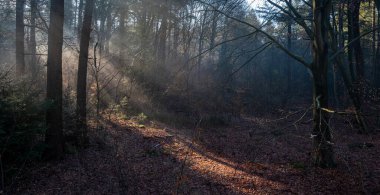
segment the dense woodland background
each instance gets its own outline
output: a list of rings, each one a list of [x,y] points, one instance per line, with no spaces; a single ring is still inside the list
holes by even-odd
[[[380,1],[374,0],[103,0],[0,0],[0,194],[133,194],[137,193],[192,194],[269,194],[273,193],[372,194],[380,193],[380,158],[379,154],[380,138],[377,134],[380,129]]]

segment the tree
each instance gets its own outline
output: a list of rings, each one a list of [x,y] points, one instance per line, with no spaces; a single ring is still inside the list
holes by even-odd
[[[83,21],[80,43],[80,51],[78,69],[77,92],[77,106],[76,110],[77,114],[77,128],[79,139],[80,145],[85,145],[88,141],[87,135],[86,112],[87,114],[86,103],[87,99],[86,96],[87,92],[86,88],[87,84],[87,72],[88,56],[89,52],[88,52],[90,40],[91,31],[92,15],[94,8],[95,0],[87,0],[85,6],[85,11]]]
[[[30,39],[30,50],[31,54],[30,65],[32,73],[33,74],[35,74],[37,70],[36,63],[37,63],[36,52],[36,24],[37,12],[38,0],[30,0],[31,12],[31,16]]]
[[[332,147],[332,138],[330,129],[328,123],[327,113],[323,110],[329,107],[328,100],[329,96],[328,91],[328,66],[330,61],[329,54],[329,33],[331,4],[331,0],[313,0],[311,5],[313,13],[312,28],[309,27],[298,12],[289,1],[284,1],[291,11],[289,12],[279,5],[273,2],[268,0],[272,4],[291,17],[299,25],[304,28],[307,35],[313,40],[312,45],[313,43],[313,61],[309,63],[299,56],[294,53],[281,44],[276,38],[264,30],[256,26],[231,15],[225,13],[217,9],[212,5],[202,1],[203,3],[208,5],[218,12],[229,18],[251,27],[263,35],[275,44],[288,55],[309,69],[313,77],[313,126],[312,132],[313,142],[313,161],[316,166],[325,167],[334,167],[335,165],[333,148]]]
[[[80,39],[81,31],[83,20],[83,6],[84,2],[83,1],[85,0],[79,0],[78,10],[77,21],[78,19],[77,24],[77,40],[79,41]]]
[[[25,0],[17,0],[16,3],[16,69],[17,75],[21,75],[25,73],[25,67],[24,48],[24,34],[25,36],[24,27],[24,8]]]
[[[331,167],[335,166],[333,149],[332,148],[332,138],[328,121],[327,113],[322,108],[328,108],[328,86],[327,73],[329,62],[329,37],[328,33],[331,4],[331,0],[313,0],[313,28],[314,32],[313,43],[313,62],[311,66],[311,69],[313,77],[313,104],[314,102],[313,111],[313,129],[312,134],[314,145],[313,154],[314,162],[317,166],[326,167]]]
[[[63,146],[64,146],[62,125],[63,127],[62,116],[62,55],[63,37],[64,15],[64,0],[51,0],[50,11],[50,23],[48,33],[48,48],[47,71],[47,101],[50,105],[46,112],[46,123],[47,127],[45,141],[48,147],[44,155],[48,159],[60,159],[63,155]]]
[[[352,65],[351,69],[353,77],[354,82],[359,82],[363,80],[364,76],[364,60],[362,48],[361,43],[361,39],[356,37],[360,37],[360,20],[359,22],[360,10],[361,0],[352,0],[349,5],[348,8],[348,13],[349,27],[348,25],[349,33],[349,42],[354,41],[353,42],[350,46],[349,46],[354,54],[354,58],[355,60],[353,63],[353,56],[349,56],[351,67]],[[356,40],[352,41],[354,40],[352,39],[356,38]],[[348,55],[352,55],[352,52],[351,54]]]
[[[376,44],[377,46],[375,54],[375,62],[376,62],[374,74],[374,85],[376,88],[380,88],[380,52],[380,32],[378,29],[377,34],[377,42]],[[377,25],[379,28],[380,24],[380,0],[375,0],[377,12]]]

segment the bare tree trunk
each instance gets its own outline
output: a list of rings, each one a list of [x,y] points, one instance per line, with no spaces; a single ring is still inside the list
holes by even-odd
[[[284,106],[284,108],[289,100],[290,100],[292,91],[292,76],[291,61],[291,57],[289,56],[287,56],[286,63],[286,76],[287,80],[286,91],[285,91],[282,103],[282,106]],[[292,20],[290,16],[288,17],[287,26],[287,49],[290,51],[292,51]],[[289,3],[292,4],[292,0],[289,0]]]
[[[37,10],[38,0],[32,0],[30,2],[31,16],[31,20],[30,39],[30,48],[31,56],[30,65],[33,76],[34,75],[36,74],[37,68],[36,48],[36,26]]]
[[[361,44],[361,40],[360,38],[353,42],[353,46],[355,55],[355,65],[357,77],[357,82],[361,82],[364,78],[364,60],[362,48]],[[360,18],[359,20],[360,14],[360,10],[361,0],[353,0],[352,4],[353,8],[352,17],[352,32],[353,38],[361,37],[360,36]]]
[[[111,33],[113,20],[112,19],[112,13],[111,11],[112,7],[110,2],[107,8],[106,25],[105,39],[104,48],[106,54],[109,54],[110,45]]]
[[[86,0],[85,10],[82,30],[81,34],[79,62],[78,67],[77,93],[77,106],[76,110],[77,114],[77,130],[79,141],[79,145],[83,146],[88,143],[87,130],[87,124],[86,115],[87,111],[86,106],[87,96],[86,98],[87,91],[86,86],[87,88],[87,69],[89,50],[88,52],[91,32],[92,15],[94,7],[95,0]]]
[[[202,21],[200,25],[200,34],[198,42],[198,54],[201,54],[203,50],[203,44],[205,36],[205,28],[207,15],[207,11],[204,11],[204,13],[202,17]],[[197,75],[196,77],[198,82],[201,82],[200,76],[201,72],[202,59],[202,55],[200,55],[198,56],[197,69]]]
[[[46,123],[47,127],[45,139],[46,143],[48,147],[45,153],[45,158],[50,159],[60,159],[63,155],[63,149],[64,143],[63,139],[62,122],[62,56],[63,36],[64,14],[64,0],[51,0],[50,17],[50,25],[48,33],[48,49],[47,72],[47,101],[52,105],[47,109],[46,116]]]
[[[368,131],[367,125],[364,116],[362,116],[361,111],[360,105],[360,100],[359,96],[354,87],[353,82],[351,77],[350,79],[350,73],[345,71],[346,70],[344,67],[343,63],[343,59],[341,55],[339,55],[335,60],[335,64],[336,64],[342,76],[345,85],[348,91],[348,93],[353,104],[355,109],[355,114],[356,120],[359,126],[359,133],[367,133]],[[334,34],[333,28],[330,28],[330,36],[332,39],[331,47],[334,53],[338,52],[338,43],[337,38]]]
[[[373,31],[372,34],[372,44],[371,48],[372,52],[372,70],[373,74],[370,76],[372,76],[371,81],[374,81],[376,69],[376,38],[377,40],[376,33],[378,31]],[[376,5],[374,1],[372,7],[372,29],[375,29],[377,25]],[[371,4],[371,1],[370,2]]]
[[[380,88],[380,31],[377,31],[377,40],[376,44],[377,44],[375,60],[376,60],[375,74],[374,79],[375,77],[375,86],[376,88]],[[377,19],[377,26],[380,26],[380,15],[379,8],[380,4],[377,0],[376,3],[378,12]]]
[[[128,19],[128,6],[124,6],[122,3],[123,9],[120,14],[120,22],[119,41],[119,60],[120,64],[122,64],[124,63],[126,47],[126,22]]]
[[[159,66],[163,67],[166,63],[166,48],[167,42],[166,44],[167,39],[168,21],[168,5],[164,5],[163,15],[161,22],[161,25],[159,31],[158,44],[158,48]]]
[[[101,10],[99,15],[100,21],[100,29],[98,35],[99,53],[102,54],[105,46],[105,40],[106,30],[105,32],[106,26],[107,11],[107,1],[104,2],[103,1],[101,5],[98,6],[103,10]]]
[[[176,59],[178,55],[179,38],[180,34],[180,28],[178,22],[179,24],[179,22],[175,20],[173,25],[173,58]]]
[[[329,50],[328,41],[329,38],[328,33],[329,20],[331,4],[331,0],[313,0],[313,17],[314,15],[313,24],[314,33],[313,46],[313,62],[311,70],[313,74],[313,86],[314,84],[313,97],[314,102],[313,111],[313,127],[312,134],[314,146],[313,153],[313,157],[315,165],[323,167],[334,167],[335,165],[334,154],[331,141],[333,141],[328,123],[328,118],[327,113],[322,110],[322,108],[328,108],[328,90],[327,73],[329,61],[328,50]]]
[[[25,0],[17,0],[16,3],[16,72],[19,76],[24,74],[25,73],[25,69],[24,46],[24,38],[25,34],[24,29],[24,8]]]
[[[81,32],[83,17],[83,3],[84,5],[83,1],[85,0],[79,0],[78,13],[77,29],[77,39],[79,43],[80,40]]]
[[[332,68],[333,74],[333,90],[334,106],[337,108],[341,107],[339,105],[338,90],[337,73],[337,67],[336,63],[334,63]],[[333,27],[333,31],[338,33],[331,35],[333,36],[332,39],[334,39],[336,45],[337,44],[338,44],[339,37],[341,33],[338,28],[338,26],[336,22],[336,16],[335,12],[334,5],[332,5],[332,15]],[[340,8],[338,12],[342,11],[340,9],[341,6],[339,1],[338,7]]]
[[[354,56],[353,58],[354,53],[354,49],[353,44],[352,44],[348,46],[348,55],[349,69],[351,77],[351,78],[354,82],[356,79],[355,69],[354,64]],[[353,38],[354,40],[353,29],[353,13],[351,9],[350,5],[347,5],[347,9],[348,31],[348,42],[352,42]]]
[[[215,40],[217,33],[217,27],[218,15],[219,13],[214,11],[213,13],[212,20],[211,34],[210,41],[210,49],[212,49],[215,45]]]

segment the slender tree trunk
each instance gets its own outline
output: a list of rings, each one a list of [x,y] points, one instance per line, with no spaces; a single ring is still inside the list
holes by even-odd
[[[338,26],[339,34],[338,39],[339,37],[339,43],[338,41],[339,47],[337,48],[341,49],[344,48],[345,39],[344,36],[344,5],[345,5],[343,1],[345,0],[340,0],[339,5],[338,16],[339,14],[338,23],[339,23]]]
[[[173,28],[173,58],[176,59],[178,55],[179,38],[180,36],[180,28],[178,23],[179,23],[178,21],[174,21]]]
[[[111,33],[113,20],[112,19],[112,13],[111,11],[112,7],[110,2],[107,8],[106,25],[105,39],[104,48],[106,54],[109,54],[110,46]]]
[[[83,1],[85,0],[79,0],[78,13],[77,31],[77,39],[79,43],[80,41],[81,32],[83,17],[83,7],[84,3]]]
[[[376,88],[380,88],[380,31],[377,31],[377,40],[376,44],[377,44],[375,60],[376,60],[375,74],[374,79],[375,77],[375,86]],[[380,3],[376,1],[377,3],[378,14],[377,17],[377,26],[380,26],[380,16],[379,7]]]
[[[335,62],[332,67],[333,79],[333,90],[334,106],[337,108],[339,108],[339,103],[338,92],[337,71],[337,65]],[[333,32],[337,32],[337,33],[332,35],[332,39],[334,40],[335,44],[338,44],[337,40],[339,40],[340,33],[338,29],[338,27],[336,21],[336,17],[335,8],[333,4],[332,7],[332,14],[333,28]],[[340,1],[338,6],[339,8],[340,10]]]
[[[377,31],[373,31],[372,34],[372,43],[371,47],[372,53],[372,70],[373,74],[370,76],[372,76],[371,80],[372,82],[374,81],[376,69],[376,43],[377,39],[376,34]],[[375,29],[377,25],[376,5],[373,1],[372,8],[372,29]],[[373,84],[375,83],[371,83]]]
[[[283,99],[282,105],[285,107],[287,103],[290,99],[291,98],[292,80],[292,76],[291,61],[291,57],[289,56],[287,56],[286,63],[286,75],[287,81],[286,90]],[[292,51],[292,20],[289,16],[287,23],[287,49],[290,51]],[[289,0],[289,3],[292,4],[292,0]]]
[[[48,48],[47,71],[47,101],[52,105],[47,109],[46,116],[46,123],[47,127],[45,140],[48,147],[45,153],[45,158],[50,159],[60,159],[63,155],[63,147],[64,143],[63,139],[62,122],[62,56],[63,36],[64,14],[64,0],[51,0],[50,17],[50,24],[48,34]]]
[[[217,33],[217,29],[218,15],[219,13],[215,11],[213,12],[212,21],[211,33],[210,40],[210,49],[212,49],[215,45],[215,40]]]
[[[202,17],[202,21],[200,25],[200,34],[198,42],[198,54],[201,54],[203,50],[203,44],[205,36],[205,28],[207,15],[207,11],[204,11],[204,13]],[[201,82],[200,76],[201,72],[202,59],[202,55],[200,55],[198,56],[197,69],[197,79],[195,79],[199,82]]]
[[[349,69],[351,77],[351,78],[354,82],[356,80],[356,76],[355,71],[353,52],[354,54],[354,48],[353,44],[352,44],[348,46],[348,55]],[[349,3],[348,7],[347,5],[347,9],[348,31],[348,42],[350,42],[354,39],[353,30],[353,15],[352,8]]]
[[[24,46],[24,38],[25,34],[24,27],[24,8],[25,0],[17,0],[16,3],[16,72],[19,76],[24,74],[25,73],[25,69]]]
[[[36,48],[36,24],[37,12],[38,0],[32,0],[30,1],[31,11],[31,20],[30,39],[30,48],[31,56],[30,65],[33,76],[34,75],[36,74],[37,68]]]
[[[95,0],[86,0],[85,10],[82,31],[81,33],[80,50],[78,69],[77,92],[77,106],[76,110],[77,114],[77,129],[79,141],[79,145],[83,146],[88,143],[87,132],[87,127],[86,112],[87,114],[86,103],[87,99],[86,97],[87,91],[86,86],[87,88],[87,69],[89,50],[88,52],[91,32],[92,15],[94,7]]]
[[[99,46],[99,53],[102,54],[104,49],[105,36],[106,32],[105,33],[106,23],[105,25],[106,21],[106,13],[104,11],[108,11],[105,9],[101,13],[99,17],[100,17],[100,28],[98,41],[100,45]],[[101,6],[106,6],[104,5],[103,5]]]
[[[357,82],[361,82],[364,78],[364,60],[362,48],[361,44],[361,40],[360,38],[353,42],[354,53],[355,55],[355,65],[357,77]],[[360,10],[361,0],[353,0],[352,4],[353,8],[352,17],[352,32],[353,38],[361,37],[360,36],[360,18],[359,20],[360,14]]]
[[[329,20],[331,4],[331,0],[313,0],[313,27],[314,31],[313,46],[313,62],[311,70],[313,74],[313,86],[314,84],[313,97],[314,102],[313,111],[313,127],[312,134],[314,146],[313,153],[313,157],[315,165],[323,167],[334,167],[335,165],[333,148],[331,143],[332,139],[331,133],[328,124],[328,118],[327,113],[322,110],[322,108],[328,108],[328,90],[327,73],[329,61],[328,60],[329,56],[328,55],[329,50],[328,41],[328,32]]]
[[[128,14],[128,7],[127,7],[121,11],[120,16],[120,22],[119,41],[119,60],[120,64],[123,64],[125,58],[126,42],[126,24],[125,20],[126,21],[128,17],[127,12]]]
[[[159,30],[158,45],[158,51],[159,63],[158,63],[161,67],[165,65],[166,63],[166,58],[167,40],[168,22],[168,10],[167,5],[164,5],[165,7],[163,11],[163,17],[161,21],[161,25]]]

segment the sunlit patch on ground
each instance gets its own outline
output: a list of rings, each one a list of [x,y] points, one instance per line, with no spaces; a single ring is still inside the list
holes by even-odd
[[[248,118],[233,127],[201,129],[180,129],[156,122],[147,122],[142,124],[134,120],[125,120],[112,115],[110,121],[102,123],[102,128],[91,132],[91,147],[77,154],[68,155],[63,162],[56,164],[50,164],[40,169],[35,170],[26,176],[28,183],[19,183],[15,192],[22,194],[65,194],[69,193],[92,194],[240,194],[305,194],[312,193],[333,194],[337,192],[351,194],[366,192],[376,192],[379,181],[379,172],[376,163],[380,161],[378,155],[379,137],[375,136],[369,140],[366,136],[360,137],[355,141],[371,141],[376,147],[366,149],[347,147],[347,144],[353,141],[346,131],[337,142],[336,150],[339,167],[334,170],[316,169],[311,166],[308,153],[310,148],[307,138],[308,132],[304,131],[309,125],[302,125],[298,128],[289,128],[280,131],[281,127],[286,126],[286,121],[269,125],[264,125],[267,120],[262,118]]]

